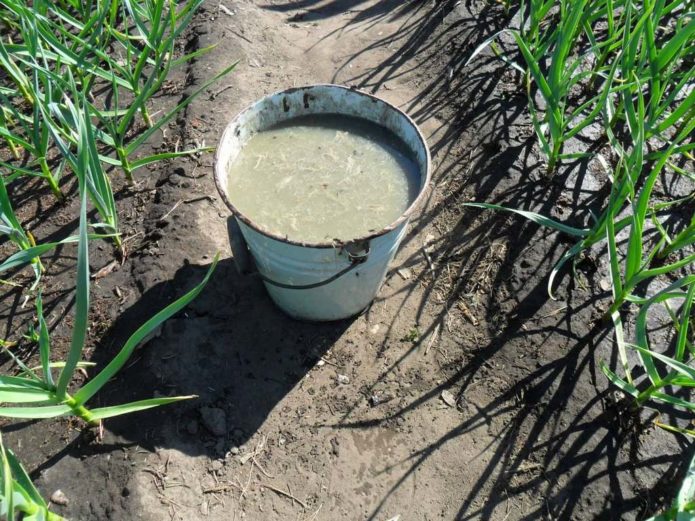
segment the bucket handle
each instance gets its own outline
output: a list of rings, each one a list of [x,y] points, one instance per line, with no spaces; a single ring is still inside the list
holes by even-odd
[[[345,251],[350,261],[349,265],[340,271],[328,278],[322,281],[310,284],[302,285],[295,285],[282,283],[269,278],[252,268],[252,260],[245,240],[235,217],[232,216],[228,218],[228,230],[230,238],[230,243],[235,264],[239,273],[243,275],[255,275],[265,282],[274,286],[284,289],[314,289],[331,283],[348,273],[366,261],[370,253],[370,246],[369,241],[356,241],[343,245],[342,249]]]

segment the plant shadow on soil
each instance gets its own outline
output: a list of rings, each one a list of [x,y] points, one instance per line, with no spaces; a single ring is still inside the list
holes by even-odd
[[[423,14],[425,2],[379,2],[357,14],[353,23],[399,16],[405,21],[401,31],[372,45],[394,49],[390,57],[350,81],[374,93],[404,73],[403,65],[416,56],[436,69],[405,107],[419,124],[435,118],[437,130],[431,143],[432,154],[440,158],[434,182],[447,186],[414,223],[401,249],[417,252],[403,257],[398,268],[422,266],[422,232],[436,222],[448,230],[433,240],[430,254],[437,264],[432,272],[424,269],[394,297],[415,304],[417,321],[425,324],[418,341],[363,392],[367,394],[417,350],[427,349],[432,338],[443,334],[450,314],[482,290],[490,295],[471,307],[481,324],[460,321],[450,360],[441,367],[443,378],[407,404],[368,421],[359,418],[358,403],[330,428],[369,429],[408,415],[450,389],[456,396],[462,421],[438,439],[431,440],[402,462],[406,468],[370,516],[379,520],[381,505],[445,444],[461,442],[481,432],[494,431],[494,443],[481,449],[489,457],[480,474],[472,477],[455,518],[492,518],[511,496],[526,495],[546,498],[526,513],[525,520],[550,516],[560,519],[587,518],[593,513],[604,519],[617,519],[629,511],[638,517],[653,512],[663,496],[670,496],[683,476],[688,457],[657,450],[654,455],[639,453],[641,424],[618,403],[596,364],[595,350],[611,331],[596,324],[596,301],[586,294],[573,298],[570,277],[563,276],[563,293],[569,287],[565,310],[557,314],[547,307],[547,274],[568,242],[508,216],[461,208],[462,201],[510,202],[512,206],[551,215],[561,195],[572,212],[569,224],[580,223],[599,208],[608,184],[595,188],[584,182],[588,172],[587,161],[577,161],[552,179],[543,179],[526,110],[526,99],[516,77],[495,58],[480,56],[475,68],[463,69],[466,58],[475,47],[501,28],[505,20],[499,6],[485,6],[442,27],[442,20],[461,2],[441,1]],[[312,325],[291,320],[273,306],[260,281],[239,276],[230,259],[221,261],[209,285],[194,303],[164,324],[166,341],[156,338],[136,351],[118,378],[108,384],[91,406],[106,406],[158,395],[199,394],[199,399],[108,421],[108,430],[119,438],[114,445],[93,445],[73,453],[109,452],[119,445],[139,445],[149,450],[164,447],[216,459],[252,438],[269,414],[346,331],[352,321]],[[123,313],[103,336],[109,344],[96,347],[93,361],[102,367],[141,323],[203,278],[207,266],[186,265],[169,280],[156,284]],[[308,0],[272,6],[273,10],[309,9],[300,20],[320,19],[363,4],[361,0],[326,2]],[[650,489],[628,489],[639,481],[639,471],[649,467],[662,469],[661,477]],[[589,259],[577,267],[592,288],[597,286],[596,270]],[[210,408],[218,409],[213,416],[224,419],[226,435],[211,434]],[[70,446],[36,469],[36,474],[76,447]],[[493,382],[482,391],[480,381]],[[680,438],[681,449],[692,452]]]
[[[590,512],[599,512],[599,519],[617,519],[629,512],[642,518],[657,509],[678,487],[685,475],[693,449],[684,439],[679,440],[683,454],[644,454],[640,436],[650,428],[643,416],[630,409],[630,403],[622,399],[611,389],[596,392],[578,410],[573,395],[582,394],[579,375],[588,372],[594,385],[603,377],[595,362],[595,347],[609,332],[600,326],[572,338],[573,345],[560,356],[555,353],[553,336],[568,334],[562,324],[539,328],[549,343],[543,346],[548,363],[536,362],[534,366],[513,365],[514,356],[508,352],[521,346],[523,338],[536,332],[522,329],[522,325],[533,318],[535,306],[521,303],[506,328],[486,345],[477,346],[472,355],[445,368],[448,378],[421,395],[406,406],[374,419],[356,421],[349,412],[331,427],[338,429],[368,429],[391,424],[435,400],[445,391],[455,391],[457,407],[463,418],[460,424],[437,439],[431,440],[393,467],[404,465],[406,469],[373,511],[370,520],[380,519],[381,509],[395,492],[447,443],[470,443],[469,437],[494,431],[493,439],[480,449],[479,456],[486,456],[487,462],[467,492],[454,519],[492,519],[498,509],[509,511],[509,499],[525,494],[545,499],[541,505],[527,509],[524,519],[537,519],[548,513],[554,519],[582,519]],[[638,478],[641,469],[663,468],[661,477],[651,489],[632,490],[623,483],[627,474]],[[668,423],[685,417],[663,407],[661,419]],[[405,360],[409,353],[382,373],[375,386]],[[500,375],[493,367],[505,365],[506,378],[499,385]],[[487,388],[481,394],[477,388],[482,381]],[[421,343],[413,349],[424,349]]]
[[[71,236],[76,237],[78,226],[79,198],[75,197],[77,192],[77,183],[71,180],[60,183],[67,203],[57,202],[52,194],[34,179],[27,181],[21,178],[18,183],[12,185],[12,197],[19,217],[27,231],[36,233],[35,228],[40,229],[42,243],[59,242]],[[51,349],[54,356],[59,359],[65,355],[69,347],[63,340],[56,341],[55,334],[71,314],[74,303],[74,271],[76,260],[75,243],[60,245],[41,256],[41,260],[46,271],[42,275],[40,287],[43,301],[44,316],[48,318],[50,331],[53,335]],[[28,331],[35,318],[35,306],[27,297],[24,285],[8,285],[0,295],[0,338],[9,338],[18,331]],[[113,261],[117,250],[107,238],[90,252],[90,265],[103,266]],[[37,354],[39,348],[36,342],[20,341],[13,353],[25,359]],[[33,272],[20,267],[2,275],[9,280],[16,276],[26,287],[33,283]],[[124,187],[121,183],[120,190],[115,190],[115,199],[119,201],[131,199],[139,194],[135,187]],[[87,214],[91,222],[98,222],[99,218],[96,209],[90,209]],[[0,242],[1,247],[10,241],[4,237]],[[29,196],[33,192],[39,192],[35,200]],[[2,359],[3,363],[10,359]],[[62,283],[66,279],[70,282]]]
[[[538,229],[506,214],[493,214],[480,219],[480,210],[463,209],[459,203],[469,200],[503,203],[547,215],[557,212],[558,201],[572,213],[555,217],[582,224],[599,211],[610,190],[609,182],[599,183],[587,160],[577,160],[549,179],[540,173],[544,166],[533,149],[535,139],[526,111],[526,95],[515,72],[491,57],[479,56],[474,67],[464,67],[468,55],[503,26],[507,17],[498,6],[487,6],[442,26],[443,19],[461,2],[440,2],[422,15],[423,3],[384,1],[358,12],[341,30],[361,22],[376,23],[385,17],[405,19],[402,28],[347,59],[333,78],[336,83],[360,55],[378,47],[393,49],[390,57],[346,81],[376,94],[385,84],[413,71],[403,66],[409,61],[434,64],[439,73],[428,78],[405,108],[420,125],[434,117],[438,126],[430,151],[441,159],[433,177],[436,184],[450,186],[414,223],[401,248],[422,240],[422,231],[433,222],[447,221],[449,232],[433,240],[430,255],[438,265],[430,272],[421,269],[418,279],[401,291],[402,308],[415,301],[418,321],[425,322],[435,300],[439,309],[416,343],[365,390],[367,395],[416,352],[429,348],[445,328],[451,308],[475,295],[480,278],[492,296],[474,306],[483,311],[487,334],[478,335],[479,325],[464,321],[459,337],[476,347],[443,368],[447,378],[401,409],[392,410],[377,419],[359,420],[359,401],[332,428],[361,430],[387,425],[434,400],[445,390],[453,390],[465,419],[451,431],[423,446],[402,462],[407,468],[369,517],[376,520],[390,497],[440,448],[501,421],[494,443],[482,449],[490,459],[465,496],[455,519],[489,519],[514,497],[524,494],[545,498],[522,517],[529,520],[548,515],[558,519],[572,519],[598,513],[601,519],[617,519],[629,512],[640,519],[658,509],[683,480],[693,450],[681,436],[676,442],[683,454],[657,449],[653,455],[643,450],[642,435],[649,429],[654,412],[633,413],[608,385],[598,365],[597,346],[610,342],[611,329],[600,321],[600,302],[608,295],[596,290],[600,277],[595,260],[589,256],[576,269],[595,292],[587,294],[565,273],[560,281],[561,291],[569,293],[562,313],[541,314],[548,310],[547,276],[560,254],[572,244],[555,234],[539,234]],[[273,5],[275,11],[309,10],[288,20],[310,21],[330,16],[345,8],[346,2],[307,2]],[[491,379],[498,381],[478,406],[474,386]],[[648,488],[641,484],[640,471],[659,468],[660,478]],[[656,408],[665,423],[683,422],[684,416],[671,410]],[[420,247],[398,267],[416,267],[423,261]],[[581,149],[598,152],[602,140],[586,139]],[[612,350],[608,366],[617,367],[617,354]],[[518,362],[520,353],[529,361]],[[351,2],[356,10],[363,2]]]
[[[289,318],[272,303],[259,279],[238,274],[231,258],[220,261],[210,282],[200,295],[184,310],[163,325],[166,341],[155,338],[135,353],[117,379],[101,392],[102,405],[110,405],[160,395],[198,395],[197,399],[140,413],[137,419],[122,417],[109,420],[110,431],[149,450],[159,447],[174,448],[191,455],[206,455],[213,459],[223,457],[230,448],[244,444],[261,426],[269,414],[287,393],[294,388],[350,325],[351,319],[329,323],[304,323]],[[95,362],[100,366],[106,363],[132,332],[151,316],[202,279],[209,266],[186,265],[177,271],[173,279],[155,285],[119,316],[105,338],[111,339],[110,345],[95,350]]]

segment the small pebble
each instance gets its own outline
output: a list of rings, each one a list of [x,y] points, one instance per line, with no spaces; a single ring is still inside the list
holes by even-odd
[[[62,491],[63,490],[58,489],[51,495],[50,500],[53,503],[59,505],[64,505],[62,506],[68,505],[69,501],[67,497]]]
[[[387,402],[393,400],[394,396],[390,394],[378,393],[374,393],[370,398],[370,403],[373,407]]]
[[[407,268],[404,268],[397,270],[398,274],[404,279],[402,280],[408,280],[411,278],[412,274],[411,270]]]
[[[448,406],[451,407],[455,407],[456,405],[456,399],[454,395],[450,391],[446,390],[444,390],[441,394],[441,398],[444,403]]]

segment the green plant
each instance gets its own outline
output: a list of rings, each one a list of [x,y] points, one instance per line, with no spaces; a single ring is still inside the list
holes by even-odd
[[[164,152],[133,159],[141,146],[212,83],[232,70],[234,65],[228,67],[154,122],[147,116],[149,129],[133,134],[136,113],[147,115],[146,102],[160,87],[172,68],[209,51],[209,47],[175,58],[175,42],[188,25],[203,0],[190,0],[179,6],[169,0],[100,2],[90,7],[77,2],[50,2],[38,0],[30,5],[18,0],[3,0],[0,4],[0,12],[5,23],[11,27],[16,41],[0,39],[0,65],[6,74],[6,86],[0,86],[0,131],[15,159],[13,163],[1,162],[8,172],[3,180],[6,184],[22,176],[44,177],[56,197],[63,198],[58,183],[63,170],[80,171],[85,177],[89,196],[102,220],[95,225],[120,247],[118,216],[111,183],[102,163],[121,167],[131,182],[133,170],[157,161],[209,150],[203,146],[191,150]],[[21,249],[28,251],[35,246],[31,235],[25,233],[14,219],[9,197],[3,197],[3,229]],[[95,82],[111,83],[116,108],[98,107],[89,92]],[[119,93],[128,93],[128,107],[119,109]],[[10,268],[22,255],[2,264],[2,268]],[[40,273],[40,262],[37,257],[33,263]],[[53,156],[56,167],[49,166],[49,156]],[[119,51],[125,53],[126,60],[118,56]],[[22,150],[25,162],[19,164]]]
[[[37,65],[31,61],[38,49],[46,62],[47,69],[60,74],[69,68],[79,81],[85,93],[89,91],[96,79],[109,80],[109,70],[102,65],[113,59],[106,52],[110,43],[109,38],[104,38],[106,17],[109,13],[109,3],[100,2],[98,7],[80,20],[61,8],[57,3],[38,0],[29,5],[25,2],[13,0],[2,0],[3,12],[12,14],[13,22],[21,37],[17,43],[11,43],[6,46],[4,59],[0,57],[0,63],[10,72],[15,84],[26,85],[30,83],[24,79]],[[42,101],[30,95],[24,95],[26,101],[31,104]],[[130,87],[126,81],[121,80],[120,85],[125,88]]]
[[[688,334],[693,331],[691,324],[693,320],[692,310],[695,297],[695,274],[677,280],[645,301],[641,306],[636,318],[635,330],[636,338],[634,344],[626,342],[620,337],[622,363],[626,379],[621,378],[602,363],[601,368],[610,381],[630,396],[634,397],[636,406],[644,405],[648,400],[660,401],[675,406],[695,410],[695,404],[664,390],[668,388],[695,388],[695,370],[688,365],[692,361],[695,351]],[[669,312],[676,335],[675,345],[672,356],[658,352],[650,345],[648,334],[647,319],[652,307],[657,304],[663,304]],[[626,346],[636,351],[647,374],[648,384],[640,391],[634,382],[624,352]],[[674,312],[669,303],[675,300],[682,301],[680,313]],[[658,369],[658,364],[666,369],[665,375]]]
[[[19,167],[15,165],[4,163],[5,167],[15,174],[38,176],[44,178],[57,199],[62,200],[63,195],[58,185],[59,177],[54,174],[49,167],[47,159],[51,145],[49,141],[48,127],[43,122],[40,109],[38,103],[32,106],[31,117],[21,113],[4,94],[0,93],[0,101],[9,118],[7,116],[0,121],[0,133],[12,150],[16,158],[20,157],[19,148],[23,149],[29,156],[30,162],[38,165],[39,171],[34,170],[31,164],[27,167]],[[38,87],[39,81],[38,71],[35,71],[33,86],[29,89],[32,93],[37,91],[33,88]],[[14,122],[12,126],[6,126],[10,121]]]
[[[599,71],[601,71],[610,58],[615,56],[621,47],[624,31],[627,26],[625,18],[626,8],[625,2],[620,0],[599,0],[592,3],[592,13],[583,25],[583,31],[594,57],[594,62],[591,67],[592,73],[588,81],[587,88],[591,90],[600,76]],[[603,29],[599,27],[599,22],[605,22]],[[632,8],[628,4],[627,9]]]
[[[558,26],[549,39],[548,53],[550,62],[547,74],[543,74],[538,57],[538,51],[534,52],[520,32],[514,30],[512,34],[527,64],[527,77],[528,105],[534,127],[542,149],[548,159],[547,172],[553,174],[559,159],[583,157],[585,153],[562,154],[563,144],[594,121],[609,94],[615,67],[607,74],[606,84],[599,95],[593,97],[576,108],[568,111],[568,98],[574,86],[596,73],[582,71],[581,66],[584,61],[584,56],[570,57],[573,49],[589,14],[587,0],[561,2],[560,8],[562,12]],[[531,87],[532,79],[544,101],[543,116],[539,115]]]
[[[692,519],[695,514],[695,455],[691,460],[685,477],[673,501],[671,508],[662,514],[651,517],[645,521],[687,521]]]
[[[62,517],[50,511],[47,504],[33,484],[30,478],[12,451],[4,446],[1,434],[0,436],[0,482],[3,486],[0,490],[0,518],[7,520],[16,520],[18,514],[23,521],[61,521]]]
[[[67,95],[63,98],[65,110],[60,110],[61,107],[53,106],[53,119],[44,108],[45,120],[56,144],[64,158],[78,178],[83,179],[87,191],[103,222],[93,226],[103,228],[105,232],[113,235],[116,246],[121,247],[121,241],[118,232],[118,215],[110,180],[104,171],[97,148],[94,130],[90,116],[90,106],[83,94],[79,92],[71,75],[69,75],[69,87],[75,100],[75,104]]]
[[[547,39],[544,24],[548,25],[548,17],[552,14],[552,10],[557,4],[557,0],[530,0],[526,2],[522,0],[520,3],[520,10],[522,18],[520,32],[535,54],[542,48],[543,40]]]
[[[486,203],[464,203],[468,206],[511,212],[522,216],[536,223],[578,238],[578,242],[566,251],[552,270],[548,285],[551,298],[555,278],[566,261],[577,258],[581,252],[601,242],[606,241],[613,300],[604,316],[614,324],[617,348],[626,378],[625,383],[604,365],[603,369],[610,380],[636,399],[636,405],[643,405],[650,397],[668,402],[668,397],[659,390],[668,385],[695,387],[695,371],[689,376],[693,381],[689,384],[684,374],[673,380],[676,375],[672,372],[665,379],[656,371],[647,339],[646,328],[647,313],[652,305],[667,299],[686,298],[682,318],[673,321],[679,336],[677,353],[673,363],[681,364],[687,361],[684,357],[693,350],[685,350],[686,345],[690,346],[687,336],[695,276],[684,277],[653,297],[644,297],[636,292],[641,284],[649,284],[652,280],[670,275],[695,264],[695,253],[688,252],[687,246],[695,242],[695,228],[688,226],[677,235],[677,242],[670,239],[658,217],[659,211],[673,206],[674,202],[666,203],[655,202],[652,197],[654,182],[670,156],[666,154],[652,167],[637,194],[624,187],[634,187],[628,174],[624,174],[620,185],[613,185],[611,197],[604,212],[591,229],[581,229],[569,226],[535,213]],[[640,361],[647,371],[652,385],[640,393],[634,385],[628,363],[627,348],[634,348],[640,355]],[[636,343],[632,344],[625,341],[620,309],[626,301],[642,305],[635,325]],[[618,232],[629,228],[629,236],[625,255],[620,252],[618,246]],[[647,242],[647,226],[651,222],[660,235],[644,253]],[[664,252],[668,247],[668,256],[678,253],[683,253],[672,262],[664,262]],[[662,354],[654,353],[653,357],[672,367],[670,359],[664,359]],[[678,287],[690,285],[687,294],[673,293]],[[695,408],[674,397],[670,404]],[[692,196],[674,203],[683,204],[692,203]],[[689,132],[695,128],[694,120],[684,131]],[[626,208],[630,211],[626,217],[618,217]]]
[[[24,230],[16,216],[12,207],[11,201],[2,176],[0,176],[0,235],[5,235],[21,250],[27,251],[35,246],[32,236]],[[33,266],[36,276],[37,283],[43,271],[43,267],[39,258],[35,255],[30,261]]]
[[[403,337],[401,340],[404,342],[409,342],[413,343],[417,342],[420,336],[420,333],[418,328],[416,327],[412,327]]]
[[[89,294],[89,267],[88,254],[86,177],[78,172],[81,202],[77,263],[76,304],[72,342],[66,359],[58,377],[54,378],[52,371],[49,333],[43,314],[41,294],[37,297],[36,310],[39,321],[39,347],[41,370],[36,372],[15,358],[21,372],[16,376],[0,376],[0,402],[16,405],[0,407],[0,416],[19,418],[48,418],[66,415],[74,415],[91,424],[97,423],[102,419],[191,398],[193,396],[183,396],[148,399],[121,405],[92,409],[87,409],[86,402],[121,369],[139,343],[152,331],[168,318],[183,308],[200,293],[210,277],[217,261],[217,257],[202,282],[186,294],[165,308],[150,319],[133,334],[114,358],[96,375],[73,395],[69,394],[68,389],[83,352],[88,324]]]
[[[204,146],[182,151],[165,152],[141,157],[134,157],[145,142],[220,77],[234,69],[234,65],[225,68],[172,109],[155,119],[148,109],[149,100],[161,88],[172,68],[207,52],[212,46],[176,57],[176,43],[203,0],[109,0],[97,2],[1,0],[0,21],[11,30],[0,39],[0,67],[3,73],[0,90],[0,134],[13,158],[0,164],[7,171],[0,178],[0,232],[18,246],[18,250],[0,262],[0,274],[32,264],[37,278],[30,291],[35,295],[37,323],[25,336],[25,340],[38,343],[39,365],[31,368],[11,351],[16,342],[0,340],[0,349],[15,362],[16,374],[0,376],[0,416],[37,419],[73,415],[92,425],[110,417],[187,399],[194,396],[164,397],[92,409],[88,402],[122,368],[138,345],[160,324],[183,308],[203,290],[216,266],[217,256],[200,284],[145,322],[108,363],[80,388],[72,388],[76,369],[95,365],[81,360],[88,328],[89,296],[89,239],[110,238],[120,247],[117,210],[111,183],[103,165],[121,167],[130,182],[133,170],[157,161],[210,150]],[[36,244],[15,216],[6,185],[23,176],[42,177],[59,200],[63,197],[58,183],[64,170],[77,177],[80,201],[79,234],[56,242]],[[78,242],[75,317],[70,347],[65,360],[52,361],[51,340],[43,309],[41,290],[34,294],[42,268],[40,256],[59,245]],[[1,447],[3,486],[0,496],[0,518],[61,519],[50,511],[11,452]],[[87,200],[92,201],[101,221],[90,225],[105,233],[88,235]],[[113,97],[94,97],[92,91],[111,85]],[[139,128],[138,113],[147,128]]]
[[[466,66],[485,48],[492,45],[495,54],[525,74],[529,110],[540,147],[548,160],[547,173],[554,173],[560,159],[587,157],[587,152],[563,153],[563,145],[596,120],[602,112],[607,121],[605,131],[613,140],[613,145],[621,148],[612,130],[618,121],[625,120],[632,126],[636,123],[632,100],[637,91],[646,91],[645,139],[655,136],[669,142],[669,130],[677,121],[686,121],[695,116],[695,94],[690,87],[694,67],[683,69],[692,60],[695,48],[688,44],[695,32],[695,20],[685,0],[649,1],[637,12],[633,3],[609,0],[589,1],[568,1],[531,0],[519,30],[506,29],[492,36],[475,49],[467,61]],[[512,35],[527,67],[522,67],[500,53],[493,42],[504,32]],[[669,38],[657,41],[654,35],[657,27],[668,25],[671,16],[676,18]],[[586,95],[573,107],[569,96],[582,87]],[[542,101],[537,107],[534,84]],[[616,106],[611,99],[616,95],[621,99]],[[690,153],[687,144],[680,152]],[[596,92],[597,80],[602,80]]]
[[[613,323],[623,378],[603,365],[604,371],[611,381],[633,397],[637,406],[653,399],[692,409],[693,405],[667,389],[695,387],[695,380],[689,367],[692,345],[688,335],[692,304],[692,279],[681,274],[695,264],[695,212],[681,228],[667,230],[667,218],[674,209],[693,209],[694,195],[669,200],[655,197],[655,187],[662,176],[680,176],[695,180],[694,174],[681,165],[692,158],[692,135],[695,131],[695,94],[692,90],[695,22],[687,1],[647,0],[639,9],[631,2],[600,0],[593,2],[551,2],[539,0],[530,2],[529,11],[520,31],[511,31],[526,63],[526,70],[515,64],[536,86],[545,106],[540,117],[528,83],[529,111],[551,171],[563,157],[562,145],[588,124],[602,122],[604,134],[618,159],[610,176],[610,192],[601,212],[584,228],[571,226],[529,211],[485,203],[465,203],[469,206],[511,212],[575,238],[576,243],[565,251],[551,271],[547,288],[552,298],[555,278],[568,260],[576,261],[585,250],[605,243],[613,297],[604,317]],[[673,356],[653,348],[647,339],[646,320],[654,305],[661,303],[667,305],[677,337],[677,348]],[[627,342],[622,319],[623,306],[629,302],[640,306],[634,331],[634,342]],[[649,378],[638,386],[632,379],[627,352],[634,349]],[[587,93],[581,102],[567,96],[573,88],[582,86]],[[667,304],[676,299],[685,300],[679,316]],[[656,281],[669,287],[651,295]],[[492,41],[496,35],[475,50],[469,61]],[[655,37],[657,27],[662,29],[661,37]]]
[[[30,92],[30,87],[31,83],[22,65],[17,63],[16,57],[11,50],[12,42],[9,38],[7,44],[0,38],[0,64],[6,73],[9,80],[13,83],[15,88],[8,91],[14,94],[15,92],[23,98],[28,104],[34,104],[34,99]]]
[[[152,0],[145,2],[130,0],[123,0],[122,5],[124,16],[132,20],[135,34],[123,33],[112,28],[113,35],[120,44],[125,55],[124,66],[117,69],[128,83],[135,98],[133,105],[141,114],[147,126],[151,127],[153,123],[148,111],[146,102],[161,86],[172,66],[182,63],[192,58],[194,54],[184,56],[179,59],[174,59],[174,45],[176,40],[189,24],[195,12],[204,0],[187,0],[179,11],[173,0]],[[145,76],[145,67],[151,66],[149,75]],[[127,125],[131,122],[125,119]],[[203,50],[194,55],[199,55]]]
[[[610,95],[616,91],[613,82],[618,63],[586,69],[587,57],[599,47],[596,42],[589,50],[577,53],[580,42],[580,37],[604,6],[599,2],[562,0],[561,2],[531,0],[529,13],[521,30],[503,30],[481,44],[468,58],[466,65],[504,32],[512,35],[526,64],[525,68],[506,58],[494,47],[497,54],[524,74],[530,115],[541,149],[547,158],[547,172],[552,175],[561,159],[574,159],[589,156],[586,152],[563,153],[564,144],[596,120]],[[575,88],[600,77],[604,80],[599,92],[589,96],[576,107],[571,107],[569,98]],[[559,10],[559,20],[544,33],[541,30],[541,22],[555,7]],[[542,101],[541,107],[537,105],[535,86]]]
[[[108,116],[93,109],[94,115],[98,117],[105,132],[101,136],[102,141],[115,151],[118,162],[110,161],[121,166],[127,179],[132,182],[132,171],[153,162],[210,150],[210,147],[197,147],[193,149],[156,154],[135,160],[131,158],[147,139],[180,112],[214,82],[231,71],[236,64],[227,67],[155,122],[150,114],[147,105],[148,101],[160,88],[172,69],[211,50],[214,46],[199,49],[174,59],[176,40],[188,26],[195,12],[202,5],[202,0],[187,0],[180,9],[172,0],[154,0],[147,2],[124,0],[121,7],[122,17],[132,21],[132,33],[119,31],[113,26],[108,28],[118,46],[118,52],[123,54],[122,61],[105,55],[109,71],[113,97],[114,109]],[[140,113],[148,129],[129,141],[129,133],[135,124],[135,116]],[[131,98],[126,109],[120,109],[120,90],[125,82]],[[115,16],[113,3],[111,17]]]
[[[39,0],[31,5],[15,0],[3,0],[2,5],[10,23],[18,35],[18,43],[0,41],[0,63],[14,87],[0,89],[0,96],[4,106],[0,113],[0,134],[10,146],[15,158],[19,158],[18,146],[28,153],[39,169],[13,167],[16,174],[42,175],[59,198],[58,177],[48,166],[47,158],[51,147],[49,127],[52,123],[45,121],[47,112],[53,114],[52,126],[59,122],[64,139],[74,130],[64,99],[67,92],[78,103],[76,92],[89,101],[93,137],[102,161],[122,168],[128,180],[132,181],[133,170],[156,161],[211,150],[203,145],[189,150],[168,152],[132,159],[135,153],[153,133],[168,122],[214,81],[234,68],[232,64],[155,122],[148,112],[147,102],[161,87],[172,69],[210,50],[213,45],[175,58],[175,43],[192,19],[203,0],[189,0],[179,6],[171,0],[150,0],[145,2],[130,0],[102,2],[88,9],[73,2],[50,2]],[[95,188],[90,195],[107,225],[115,229],[116,219],[105,185],[94,164]],[[90,92],[95,83],[105,81],[112,85],[116,109],[96,108]],[[133,135],[136,114],[141,114],[148,128],[145,132]],[[119,97],[125,93],[128,100],[127,108],[119,109]],[[100,142],[113,150],[117,158],[110,158],[107,151],[97,147]],[[74,150],[78,139],[67,140]],[[24,105],[13,102],[21,95]]]
[[[619,309],[625,301],[635,301],[634,291],[639,284],[658,276],[670,273],[695,263],[695,253],[687,251],[686,246],[695,241],[695,229],[690,225],[677,234],[677,243],[670,239],[655,210],[653,192],[656,181],[670,158],[674,147],[688,136],[695,128],[694,117],[674,140],[668,150],[663,152],[661,156],[648,171],[647,175],[639,175],[644,165],[628,159],[619,165],[628,168],[620,175],[621,181],[619,185],[613,184],[611,197],[606,209],[605,230],[609,254],[614,301],[607,314],[610,315]],[[615,220],[626,203],[630,211],[629,216],[621,220],[621,224],[629,225],[630,232],[622,271],[620,267],[620,255],[617,245],[618,241]],[[650,248],[647,234],[650,220],[662,236]],[[678,251],[684,254],[672,262],[664,262],[666,257]],[[640,188],[635,194],[635,187],[638,181],[642,182]],[[642,155],[642,152],[634,152],[630,155]],[[637,150],[637,145],[632,149]]]
[[[150,137],[190,104],[197,96],[220,78],[232,71],[235,67],[236,63],[227,67],[207,81],[183,101],[168,111],[148,128],[129,141],[128,134],[131,127],[136,113],[146,100],[145,95],[147,91],[143,91],[141,99],[136,99],[120,118],[113,118],[105,117],[92,107],[92,112],[100,121],[105,131],[99,135],[102,142],[115,150],[118,161],[103,159],[111,164],[121,166],[127,179],[132,182],[132,173],[137,169],[149,164],[163,160],[212,150],[208,147],[200,147],[192,149],[154,154],[134,160],[130,159],[136,152]],[[118,89],[114,75],[113,84],[113,89],[115,108],[114,112],[120,114]]]

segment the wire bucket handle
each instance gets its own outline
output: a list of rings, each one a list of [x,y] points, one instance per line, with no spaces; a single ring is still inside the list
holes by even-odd
[[[349,260],[350,264],[330,277],[322,281],[305,285],[295,285],[278,282],[263,275],[258,271],[249,252],[248,246],[235,217],[231,215],[228,219],[227,224],[231,247],[235,265],[239,274],[246,276],[255,276],[267,283],[280,288],[297,290],[318,288],[335,281],[353,270],[368,259],[370,252],[370,244],[368,240],[354,241],[341,245],[341,252],[345,252]]]

